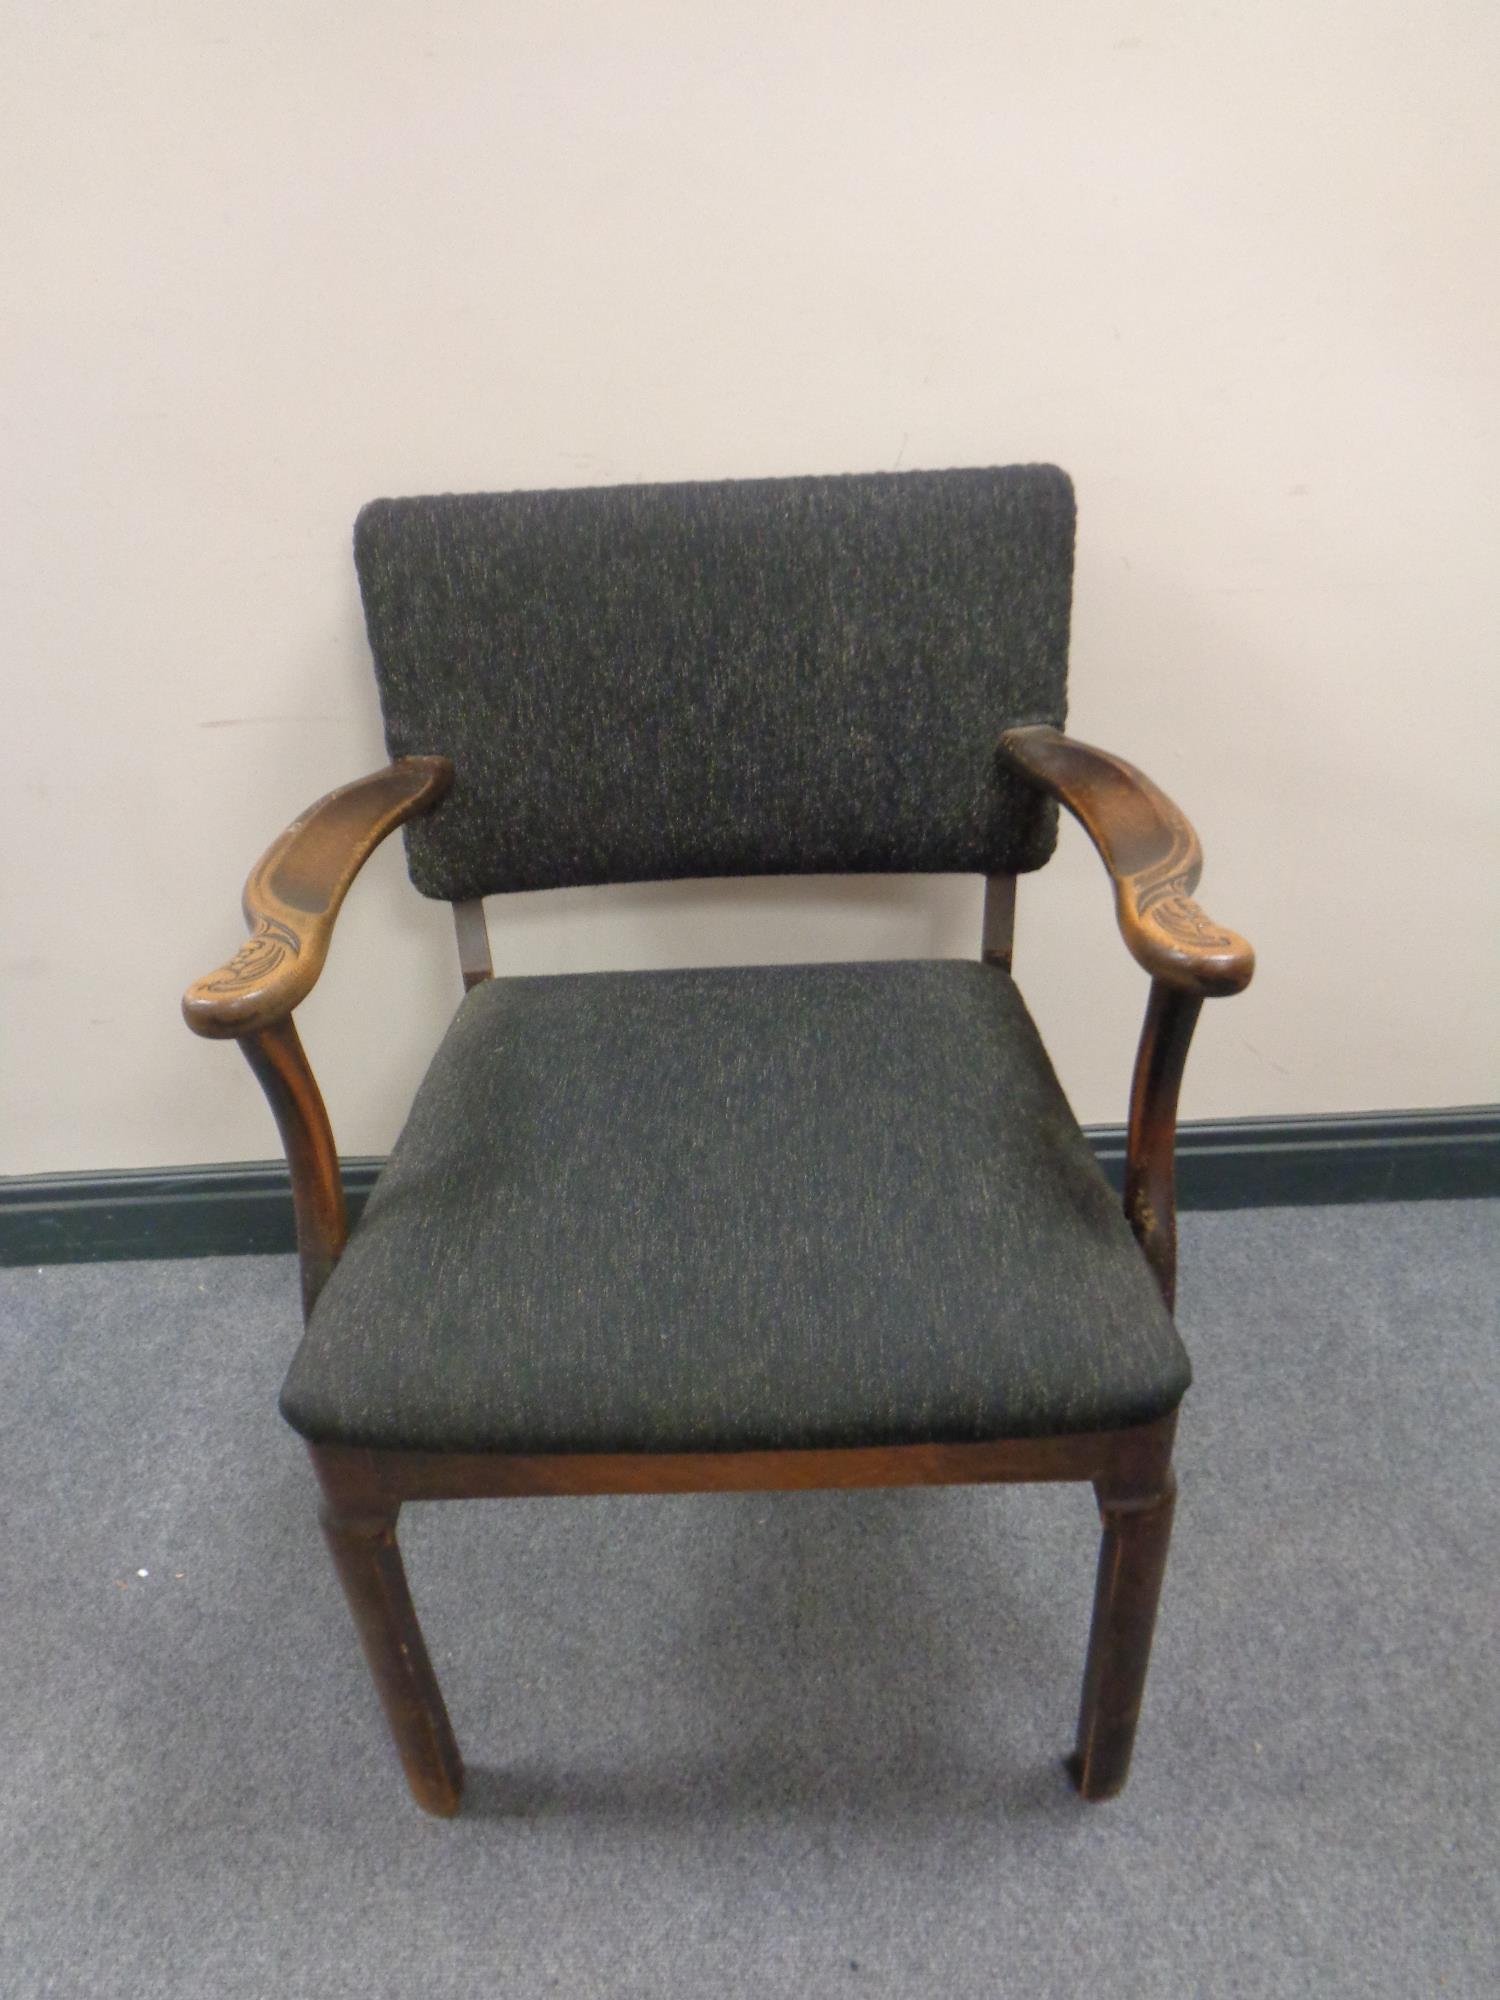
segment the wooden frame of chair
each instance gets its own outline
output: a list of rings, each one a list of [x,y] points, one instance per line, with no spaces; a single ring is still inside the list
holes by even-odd
[[[1076,1743],[1068,1768],[1084,1799],[1109,1798],[1126,1782],[1141,1704],[1174,1509],[1173,1416],[1129,1429],[959,1444],[693,1453],[508,1455],[308,1447],[323,1495],[322,1526],[415,1800],[427,1811],[448,1816],[460,1807],[464,1767],[407,1586],[395,1529],[405,1501],[566,1494],[710,1492],[1078,1480],[1094,1485],[1103,1531]],[[413,756],[327,796],[284,832],[250,874],[243,901],[251,935],[228,965],[188,989],[183,1014],[198,1034],[239,1041],[272,1106],[291,1168],[305,1315],[310,1312],[348,1236],[338,1158],[326,1110],[291,1016],[321,973],[337,911],[359,868],[389,831],[441,801],[453,778],[447,759]],[[1251,978],[1254,957],[1244,940],[1212,923],[1191,898],[1202,866],[1197,838],[1178,808],[1130,764],[1041,726],[1007,731],[999,752],[1072,811],[1093,839],[1113,883],[1121,935],[1152,980],[1130,1093],[1125,1212],[1170,1308],[1176,1287],[1174,1148],[1178,1091],[1202,999],[1240,991]],[[994,877],[987,887],[981,951],[986,962],[1009,965],[1015,878]],[[481,907],[454,906],[465,988],[492,976]]]

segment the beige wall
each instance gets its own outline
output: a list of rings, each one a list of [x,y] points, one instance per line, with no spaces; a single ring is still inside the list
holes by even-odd
[[[1056,459],[1074,473],[1081,501],[1073,708],[1076,731],[1142,761],[1197,819],[1210,857],[1203,900],[1260,947],[1258,985],[1205,1018],[1184,1107],[1197,1116],[1460,1104],[1497,1092],[1496,654],[1500,644],[1500,259],[1495,238],[1500,17],[1491,5],[1265,0],[1249,8],[947,0],[895,5],[368,1],[71,4],[7,9],[0,74],[7,313],[3,613],[6,653],[5,1171],[268,1157],[275,1138],[244,1065],[180,1028],[177,992],[238,941],[237,885],[266,838],[319,791],[384,760],[346,545],[355,508],[374,493]],[[977,885],[902,881],[577,892],[489,906],[501,969],[973,951]],[[357,888],[305,1026],[346,1151],[383,1150],[458,992],[446,909],[413,896],[393,845]],[[1114,938],[1103,880],[1075,829],[1050,870],[1022,887],[1018,970],[1085,1121],[1119,1118],[1143,981]]]

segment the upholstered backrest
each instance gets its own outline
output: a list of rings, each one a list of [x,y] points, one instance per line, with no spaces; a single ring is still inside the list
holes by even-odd
[[[437,812],[407,829],[411,877],[424,894],[457,900],[512,889],[709,875],[890,870],[1009,872],[1041,865],[1056,835],[1053,811],[995,758],[1004,727],[1063,720],[1074,520],[1071,485],[1058,469],[1032,466],[378,500],[359,514],[354,546],[391,753],[450,756],[456,782]]]

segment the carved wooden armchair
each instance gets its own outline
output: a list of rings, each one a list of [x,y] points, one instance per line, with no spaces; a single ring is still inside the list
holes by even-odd
[[[1104,1530],[1072,1776],[1085,1799],[1109,1797],[1127,1777],[1173,1514],[1173,1429],[1190,1370],[1171,1318],[1175,1254],[1173,1151],[1178,1085],[1201,1000],[1246,986],[1253,954],[1196,907],[1199,845],[1179,811],[1131,765],[1062,735],[1074,519],[1069,481],[1048,466],[380,501],[359,516],[356,556],[393,764],[322,799],[265,853],[244,892],[251,939],[183,1003],[196,1033],[239,1041],[268,1096],[292,1167],[306,1328],[281,1398],[322,1483],[322,1521],[412,1792],[431,1813],[458,1809],[463,1768],[405,1582],[395,1525],[406,1500],[1039,1480],[1092,1481]],[[481,898],[531,888],[680,877],[875,870],[980,872],[988,879],[979,959],[494,979]],[[374,846],[404,822],[414,885],[454,904],[465,995],[357,1228],[348,1232],[334,1139],[292,1017],[320,974],[343,895]],[[1081,819],[1110,872],[1123,939],[1152,981],[1132,1089],[1123,1216],[1073,1118],[1009,971],[1016,878],[1050,855],[1058,799]]]

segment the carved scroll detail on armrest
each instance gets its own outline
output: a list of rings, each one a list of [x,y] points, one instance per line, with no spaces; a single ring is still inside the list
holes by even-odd
[[[1102,857],[1114,888],[1118,920],[1127,947],[1153,977],[1174,988],[1204,997],[1240,992],[1253,976],[1254,954],[1246,940],[1209,918],[1192,896],[1202,869],[1202,853],[1194,829],[1174,803],[1137,769],[1119,758],[1041,725],[1010,730],[1000,739],[1000,754],[1058,799],[1081,822]]]
[[[230,1039],[255,1033],[286,1019],[314,985],[323,968],[334,923],[347,890],[370,853],[396,826],[439,803],[452,782],[452,766],[445,757],[410,757],[327,795],[281,834],[250,873],[242,902],[251,934],[226,964],[193,984],[184,996],[183,1013],[192,1030],[209,1038]]]
[[[218,995],[238,994],[263,986],[288,959],[301,956],[301,941],[292,927],[269,915],[260,915],[252,934],[221,970],[194,984],[194,993]]]

